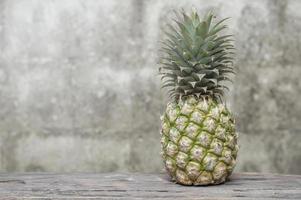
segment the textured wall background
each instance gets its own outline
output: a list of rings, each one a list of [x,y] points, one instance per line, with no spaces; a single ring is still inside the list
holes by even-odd
[[[160,171],[162,167],[160,153],[159,117],[167,101],[160,89],[156,63],[158,46],[164,19],[172,14],[171,9],[182,7],[188,9],[193,6],[203,12],[212,9],[222,17],[232,16],[229,25],[236,36],[238,77],[227,102],[236,114],[241,146],[237,171],[252,171],[290,173],[301,174],[301,65],[301,0],[241,0],[223,1],[191,0],[187,1],[175,0],[44,0],[0,0],[0,7],[0,155],[0,171],[93,171],[97,172],[116,171],[140,171],[147,172]]]

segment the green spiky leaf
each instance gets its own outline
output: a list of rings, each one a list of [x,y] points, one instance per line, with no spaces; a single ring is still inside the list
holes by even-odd
[[[225,86],[221,84],[225,81],[233,82],[229,74],[235,74],[233,64],[235,47],[233,45],[233,35],[223,34],[223,30],[228,27],[223,23],[229,18],[223,19],[219,21],[215,21],[212,12],[205,15],[204,19],[200,19],[198,13],[194,12],[188,14],[183,11],[180,13],[176,12],[176,18],[173,23],[168,24],[165,33],[166,38],[162,42],[162,46],[161,51],[163,52],[161,57],[159,73],[161,74],[162,82],[162,88],[169,88],[168,93],[170,97],[175,99],[191,95],[195,95],[199,98],[210,96],[214,98],[222,98],[224,94]]]

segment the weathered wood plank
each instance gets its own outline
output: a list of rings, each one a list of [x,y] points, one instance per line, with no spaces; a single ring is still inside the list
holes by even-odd
[[[232,175],[231,180],[222,185],[205,187],[203,186],[183,186],[170,182],[167,176],[163,174],[140,174],[132,173],[118,174],[114,173],[108,174],[97,174],[87,173],[65,174],[37,173],[26,173],[24,174],[0,174],[0,199],[17,199],[21,198],[26,199],[32,198],[37,199],[43,199],[47,198],[52,199],[58,198],[63,199],[135,199],[229,199],[233,200],[242,199],[301,199],[301,176],[293,175],[254,174],[250,173],[236,174]]]

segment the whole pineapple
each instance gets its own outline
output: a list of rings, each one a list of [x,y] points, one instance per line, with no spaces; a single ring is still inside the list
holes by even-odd
[[[162,153],[165,166],[167,171],[174,181],[181,184],[188,185],[206,185],[223,183],[233,170],[235,165],[238,148],[233,116],[227,108],[223,100],[225,85],[225,81],[231,81],[229,74],[234,74],[233,67],[233,52],[234,48],[231,39],[232,35],[222,35],[221,31],[227,27],[223,23],[226,19],[213,23],[214,16],[209,12],[202,20],[195,11],[188,15],[184,12],[178,14],[174,24],[169,24],[166,33],[162,48],[163,54],[160,68],[159,70],[162,77],[163,83],[162,87],[169,88],[170,101],[165,112],[162,117],[162,128],[161,132],[162,138]]]

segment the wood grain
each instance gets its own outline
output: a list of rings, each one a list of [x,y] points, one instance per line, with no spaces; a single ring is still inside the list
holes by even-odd
[[[0,199],[185,199],[189,200],[198,199],[216,199],[214,200],[229,199],[233,200],[242,199],[301,199],[301,176],[295,175],[284,175],[262,174],[249,173],[237,174],[232,175],[230,180],[224,184],[216,186],[183,186],[170,182],[169,178],[164,174],[115,173],[103,174],[84,173],[70,174],[35,173],[15,174],[6,174],[0,174]]]

